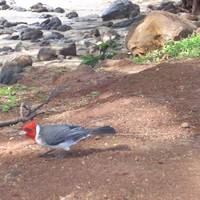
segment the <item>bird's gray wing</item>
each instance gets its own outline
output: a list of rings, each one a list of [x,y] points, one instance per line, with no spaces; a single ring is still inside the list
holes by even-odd
[[[89,134],[88,130],[82,127],[78,127],[74,128],[70,130],[68,136],[67,134],[66,140],[70,140],[74,142],[80,141],[81,140],[89,136]]]
[[[80,128],[79,126],[69,125],[47,125],[45,126],[41,126],[40,129],[40,139],[47,145],[57,145],[63,142],[65,142],[68,137],[71,138],[71,134],[76,132],[70,132],[75,129]]]

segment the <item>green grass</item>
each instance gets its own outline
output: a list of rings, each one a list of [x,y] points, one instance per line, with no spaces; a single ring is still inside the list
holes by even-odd
[[[7,112],[11,109],[17,106],[17,105],[16,88],[9,86],[11,87],[3,86],[5,87],[0,87],[0,108],[3,112]]]
[[[93,91],[88,95],[92,97],[97,97],[101,95],[102,94],[98,91]]]
[[[99,62],[100,58],[99,56],[94,56],[96,55],[88,54],[90,55],[85,55],[81,57],[82,63],[88,65],[92,66],[93,67]]]
[[[90,54],[82,56],[81,59],[83,64],[90,65],[91,67],[95,67],[95,65],[101,60],[114,58],[112,57],[116,55],[116,50],[119,46],[120,45],[115,42],[115,41],[109,40],[111,41],[103,42],[97,46],[98,50],[98,51],[97,55],[94,55]]]
[[[134,62],[139,64],[152,63],[157,63],[161,61],[162,60],[170,58],[180,59],[183,58],[195,58],[200,57],[200,34],[196,34],[198,35],[193,35],[190,37],[183,39],[179,41],[172,41],[167,43],[162,49],[153,51],[146,54],[146,55],[138,57],[134,57],[133,60]]]

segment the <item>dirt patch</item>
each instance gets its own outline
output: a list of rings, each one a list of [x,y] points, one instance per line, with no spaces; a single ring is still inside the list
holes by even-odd
[[[11,199],[20,199],[30,200],[35,199],[66,200],[101,200],[105,199],[116,200],[150,199],[155,200],[159,199],[176,200],[199,199],[200,192],[199,188],[200,180],[199,175],[200,167],[199,154],[200,150],[199,131],[200,99],[199,95],[200,75],[200,67],[199,60],[191,60],[174,63],[165,63],[155,66],[138,66],[126,61],[107,63],[106,68],[95,70],[84,68],[73,71],[66,71],[59,74],[55,72],[45,73],[44,69],[37,68],[27,75],[21,82],[28,87],[39,87],[45,95],[54,87],[60,85],[66,85],[66,90],[45,108],[46,114],[37,118],[38,122],[45,124],[50,123],[64,123],[77,124],[89,127],[95,127],[105,125],[110,125],[116,128],[118,132],[116,136],[112,137],[94,138],[84,141],[73,147],[71,151],[67,152],[58,151],[45,158],[38,157],[47,150],[36,145],[30,140],[19,136],[18,131],[20,124],[13,127],[8,127],[0,130],[0,199],[4,200]],[[17,109],[9,113],[9,117],[17,115]],[[181,128],[183,122],[189,123],[189,128]],[[0,118],[7,118],[0,112]],[[28,100],[33,101],[32,97]]]

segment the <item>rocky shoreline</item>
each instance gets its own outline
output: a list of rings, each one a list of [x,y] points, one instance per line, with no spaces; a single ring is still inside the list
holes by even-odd
[[[78,64],[80,64],[80,56],[91,54],[98,54],[99,50],[98,45],[106,42],[113,41],[117,43],[116,54],[128,55],[128,51],[126,47],[125,39],[129,29],[134,24],[136,24],[144,19],[151,10],[162,10],[174,13],[178,12],[178,3],[164,3],[160,5],[151,5],[146,12],[141,11],[141,6],[130,1],[126,0],[118,0],[111,3],[108,7],[104,9],[101,15],[95,14],[80,17],[78,11],[68,11],[61,7],[53,8],[42,3],[38,3],[30,7],[29,11],[15,6],[9,6],[5,0],[0,0],[0,7],[2,13],[6,11],[13,12],[26,16],[27,21],[22,18],[19,22],[18,18],[12,21],[3,17],[0,18],[0,65],[3,69],[7,69],[10,65],[4,63],[12,62],[19,68],[20,64],[15,62],[16,57],[21,56],[31,56],[33,63],[46,61],[51,63],[51,60],[58,60],[58,62],[74,62],[74,60],[79,61]],[[14,70],[13,75],[11,75],[12,67],[9,67],[8,73],[2,70],[0,77],[0,83],[7,84],[16,83],[18,79],[17,77],[13,83],[12,77],[16,75],[16,70]],[[127,46],[131,52],[135,46],[130,38],[131,43]],[[19,69],[20,76],[24,68],[23,63],[20,71]]]

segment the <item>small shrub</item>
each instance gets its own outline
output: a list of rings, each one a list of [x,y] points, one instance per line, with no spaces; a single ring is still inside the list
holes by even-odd
[[[16,107],[17,103],[16,93],[16,89],[13,87],[1,87],[0,90],[0,108],[3,112],[7,112],[11,109],[15,107]]]
[[[190,37],[183,39],[179,41],[171,41],[166,44],[162,49],[153,51],[146,54],[146,55],[138,57],[133,57],[133,61],[136,63],[140,64],[149,63],[156,63],[161,61],[159,60],[162,60],[170,58],[177,58],[175,59],[184,58],[191,58],[200,57],[200,34],[196,34],[198,35],[193,35]]]
[[[110,40],[111,41],[103,42],[97,46],[99,51],[97,56],[95,55],[91,55],[93,54],[86,55],[81,57],[82,63],[85,64],[89,65],[93,67],[99,62],[99,60],[109,59],[114,58],[112,57],[116,55],[116,48],[120,45],[118,44],[114,41]]]
[[[95,56],[90,54],[88,55],[86,55],[81,57],[83,65],[84,64],[89,65],[93,67],[99,62],[100,57],[99,56]]]

